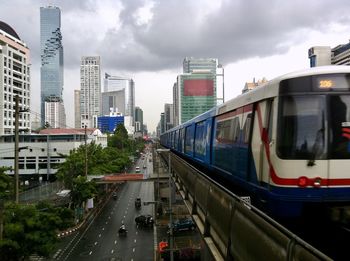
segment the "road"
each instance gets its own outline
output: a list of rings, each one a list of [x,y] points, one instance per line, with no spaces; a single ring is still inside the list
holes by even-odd
[[[141,197],[142,201],[154,201],[154,197],[153,182],[127,182],[118,192],[118,200],[110,199],[100,214],[89,224],[85,230],[78,232],[72,239],[68,247],[54,259],[63,261],[76,260],[153,260],[154,254],[154,228],[145,229],[136,227],[134,220],[137,215],[142,214],[154,214],[154,205],[151,204],[146,206],[142,205],[141,210],[135,210],[134,201],[137,197]],[[125,237],[118,237],[117,230],[123,222],[128,230],[128,235]]]

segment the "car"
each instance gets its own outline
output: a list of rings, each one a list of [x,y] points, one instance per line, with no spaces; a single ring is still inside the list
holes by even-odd
[[[143,227],[152,226],[153,226],[154,222],[153,216],[148,214],[146,215],[140,215],[135,218],[135,220],[136,224]]]
[[[141,207],[141,197],[140,199],[139,197],[135,199],[135,208],[140,209]]]
[[[140,167],[137,166],[135,169],[136,174],[137,173],[140,172]]]
[[[173,233],[179,232],[182,231],[190,231],[194,230],[196,226],[192,219],[190,218],[184,218],[182,219],[176,220],[173,224]],[[168,226],[168,227],[170,231],[170,223]],[[170,232],[169,230],[168,232]]]

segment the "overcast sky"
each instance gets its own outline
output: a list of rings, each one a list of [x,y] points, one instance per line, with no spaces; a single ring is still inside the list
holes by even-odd
[[[144,110],[144,120],[150,131],[154,131],[160,119],[160,114],[164,109],[164,103],[172,103],[172,87],[177,75],[182,73],[182,62],[185,56],[217,58],[225,69],[225,101],[240,94],[245,82],[264,77],[271,79],[284,73],[309,67],[307,52],[311,46],[325,45],[333,47],[347,43],[350,37],[350,0],[295,0],[291,1],[279,0],[186,0],[57,0],[47,1],[33,0],[0,0],[0,19],[11,26],[31,50],[31,58],[32,110],[40,113],[40,6],[54,5],[60,7],[61,13],[64,54],[64,99],[69,127],[74,127],[74,114],[73,99],[74,89],[79,89],[80,83],[79,69],[81,56],[101,55],[101,77],[106,72],[113,75],[129,76],[135,80],[135,89],[136,105]],[[222,89],[217,90],[222,94]]]

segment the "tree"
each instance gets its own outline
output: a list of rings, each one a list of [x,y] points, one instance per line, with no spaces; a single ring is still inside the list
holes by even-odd
[[[119,124],[116,129],[114,133],[114,135],[111,135],[108,140],[108,146],[118,148],[116,149],[123,150],[128,147],[128,136],[127,131],[124,126],[123,124]]]
[[[84,202],[88,199],[93,198],[97,193],[96,185],[93,181],[88,182],[86,177],[80,176],[76,178],[75,178],[73,183],[72,198],[73,204],[77,207],[81,207],[83,203]]]
[[[13,185],[13,178],[12,178],[6,174],[5,175],[5,171],[11,169],[7,167],[0,167],[0,199],[9,199],[13,193],[14,186]]]
[[[0,241],[0,252],[2,260],[15,260],[24,259],[30,255],[35,254],[47,256],[51,253],[57,240],[57,229],[62,221],[55,213],[50,212],[49,208],[40,209],[36,206],[30,205],[21,205],[13,203],[8,203],[5,208],[4,215],[4,240]]]

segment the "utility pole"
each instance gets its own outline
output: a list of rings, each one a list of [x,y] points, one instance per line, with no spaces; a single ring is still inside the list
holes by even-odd
[[[86,178],[88,174],[88,166],[87,161],[88,163],[87,158],[87,127],[86,124],[84,128],[85,132],[85,174]]]
[[[15,201],[18,205],[19,201],[19,97],[17,94],[15,97],[15,144],[14,161],[15,189]]]
[[[50,151],[50,136],[48,133],[47,138],[47,182],[49,182],[50,172],[51,167],[50,162],[51,164]]]

